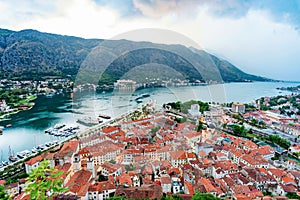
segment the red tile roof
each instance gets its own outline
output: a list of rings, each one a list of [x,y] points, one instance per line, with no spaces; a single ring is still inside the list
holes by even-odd
[[[116,191],[115,195],[118,196],[122,195],[126,198],[124,199],[161,199],[162,195],[163,195],[162,191],[162,187],[156,184],[144,184],[140,187],[131,187],[127,188],[123,186],[119,186]]]
[[[237,168],[237,165],[231,162],[231,160],[226,160],[224,161],[216,161],[214,164],[215,169],[218,169],[219,168],[225,171],[229,171],[238,169]]]
[[[171,184],[171,178],[168,176],[162,176],[161,179],[161,184]]]
[[[132,185],[132,181],[130,176],[128,175],[130,174],[123,174],[119,176],[117,176],[116,181],[119,182],[120,185],[126,184],[131,186]]]
[[[180,173],[180,172],[179,168],[170,168],[167,172],[170,176],[170,174],[174,174],[179,175]]]
[[[258,147],[255,143],[250,140],[244,140],[243,144],[244,148],[245,146],[249,148],[250,149],[256,149]]]
[[[193,153],[188,153],[187,156],[189,158],[197,158],[195,154]]]
[[[189,195],[190,194],[193,195],[194,193],[194,188],[192,184],[186,181],[184,183],[185,187],[187,187],[187,191]]]
[[[91,180],[92,174],[90,171],[82,169],[82,170],[77,171],[73,176],[71,176],[70,180],[67,182],[66,187],[69,188],[69,191],[78,195],[79,196],[85,196],[88,191],[89,183],[90,178]]]
[[[102,182],[98,182],[92,185],[90,185],[88,190],[89,192],[93,192],[98,191],[98,193],[103,193],[103,191],[108,190],[116,189],[116,187],[112,182],[108,181],[104,181]]]
[[[273,154],[275,152],[273,148],[268,145],[264,145],[266,146],[262,146],[257,149],[253,150],[252,150],[250,154],[253,155],[266,155]]]
[[[282,182],[285,184],[287,184],[291,183],[297,185],[296,181],[290,177],[288,176],[286,176],[282,178]]]
[[[169,152],[170,156],[172,159],[173,160],[185,160],[187,158],[186,153],[185,151],[172,151],[174,152]]]
[[[76,151],[79,146],[79,141],[76,139],[69,141],[65,143],[64,144],[60,151],[58,152],[61,153],[62,153],[69,150],[70,148],[73,152],[77,152]]]
[[[79,155],[83,155],[90,154],[90,151],[85,147],[83,148],[81,148],[78,152]]]
[[[41,162],[43,159],[44,158],[40,155],[39,155],[35,157],[34,157],[29,160],[25,162],[25,164],[33,166],[31,165],[33,165],[37,163],[37,162]]]
[[[254,165],[252,166],[257,165],[264,164],[268,164],[267,160],[266,160],[261,156],[256,156],[254,157],[250,155],[246,154],[242,156],[241,159],[242,159],[251,165]]]
[[[184,136],[189,139],[190,139],[201,136],[201,134],[202,133],[198,132],[193,131],[193,132],[186,133]]]
[[[268,170],[271,174],[277,178],[281,178],[281,177],[285,176],[286,172],[284,170],[277,168],[269,168]]]
[[[233,192],[236,194],[248,194],[250,191],[249,187],[246,185],[236,185],[232,187]]]
[[[107,133],[111,133],[115,131],[120,131],[120,127],[117,127],[109,126],[104,128],[103,127],[102,132]]]
[[[202,178],[198,180],[198,183],[204,186],[206,191],[209,193],[213,192],[217,192],[217,189],[213,186],[209,180],[210,179]]]
[[[250,197],[247,196],[243,194],[235,194],[234,196],[236,200],[251,200]]]

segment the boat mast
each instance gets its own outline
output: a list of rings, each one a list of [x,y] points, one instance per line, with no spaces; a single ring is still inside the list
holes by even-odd
[[[1,161],[3,161],[3,150],[1,150]]]
[[[10,145],[9,146],[9,153],[8,151],[9,156],[12,156],[12,151]]]

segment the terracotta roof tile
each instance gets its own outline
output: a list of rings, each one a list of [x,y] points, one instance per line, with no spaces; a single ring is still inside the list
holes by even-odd
[[[246,185],[234,185],[232,188],[233,192],[236,194],[246,194],[250,192],[250,190],[248,186]]]
[[[123,174],[119,176],[117,176],[116,181],[117,179],[117,183],[118,181],[120,185],[127,184],[131,186],[132,185],[132,181],[130,176],[128,175],[130,174]]]
[[[194,188],[192,184],[186,181],[184,183],[185,187],[187,187],[188,194],[189,194],[193,195],[194,193]]]
[[[34,157],[24,163],[28,165],[33,165],[38,162],[40,162],[44,159],[43,158],[41,155],[37,155],[39,156]]]
[[[90,185],[88,190],[89,192],[93,192],[98,191],[99,193],[103,193],[103,191],[108,190],[116,189],[116,187],[112,182],[108,181],[104,181],[102,182],[98,182],[92,185]]]
[[[169,152],[170,157],[174,160],[185,160],[187,158],[186,153],[185,151],[172,151],[174,152]]]
[[[76,151],[79,145],[79,141],[75,139],[70,141],[69,141],[65,143],[64,144],[60,151],[58,152],[61,153],[62,153],[69,150],[70,148],[73,152],[77,152]]]
[[[269,168],[268,171],[274,176],[278,178],[280,178],[284,176],[285,176],[286,172],[284,170],[277,168]]]
[[[251,200],[251,198],[243,194],[237,194],[233,196],[236,198],[234,199],[239,200]]]
[[[75,193],[79,196],[85,196],[88,190],[89,184],[89,180],[91,179],[92,175],[93,174],[89,171],[83,169],[76,172],[75,172],[73,176],[71,176],[70,180],[67,182],[66,187],[68,187],[71,192]]]
[[[171,184],[171,178],[168,176],[162,176],[161,179],[161,184]]]

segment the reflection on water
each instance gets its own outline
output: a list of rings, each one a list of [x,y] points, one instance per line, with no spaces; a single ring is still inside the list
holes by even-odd
[[[16,152],[26,149],[31,149],[33,146],[58,139],[53,136],[45,134],[44,130],[59,123],[75,124],[77,119],[83,116],[90,116],[95,117],[101,114],[108,115],[114,117],[118,116],[140,105],[135,99],[145,94],[149,94],[145,98],[139,99],[143,102],[147,102],[151,99],[155,99],[158,105],[172,101],[185,101],[195,99],[210,102],[250,102],[263,96],[274,96],[279,94],[277,87],[297,86],[297,83],[282,83],[278,82],[270,83],[258,83],[230,83],[222,85],[199,86],[189,87],[167,88],[151,88],[137,91],[133,94],[115,93],[106,93],[96,94],[92,92],[88,92],[76,93],[73,100],[66,96],[62,95],[51,98],[40,97],[35,101],[36,105],[31,110],[18,113],[18,114],[11,116],[12,120],[8,121],[0,122],[0,126],[4,126],[8,124],[13,124],[10,128],[4,129],[4,133],[0,138],[0,149],[4,153],[0,155],[0,160],[7,160],[8,154],[8,145]],[[287,91],[282,91],[281,94],[287,94]]]

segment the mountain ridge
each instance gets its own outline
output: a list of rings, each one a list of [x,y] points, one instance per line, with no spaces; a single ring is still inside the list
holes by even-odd
[[[86,60],[98,51],[102,53],[105,48],[119,56],[111,56],[112,62],[107,64],[105,68],[99,70],[97,66],[89,67],[85,68],[92,76],[99,72],[106,77],[110,77],[108,82],[111,84],[118,79],[122,78],[124,74],[128,73],[135,67],[151,63],[168,66],[179,73],[188,81],[193,82],[199,80],[203,82],[207,82],[211,81],[218,82],[237,82],[260,81],[271,81],[271,79],[266,78],[245,73],[241,70],[227,61],[219,58],[202,50],[186,47],[180,44],[160,44],[149,42],[138,42],[126,40],[85,39],[80,37],[60,35],[51,33],[45,33],[31,29],[27,29],[19,31],[14,31],[6,29],[0,29],[0,71],[3,77],[17,77],[21,79],[29,78],[39,79],[46,75],[54,75],[63,76],[67,75],[76,76],[84,64],[89,65]],[[103,59],[108,59],[107,55],[104,53]],[[95,65],[102,65],[102,60]]]

